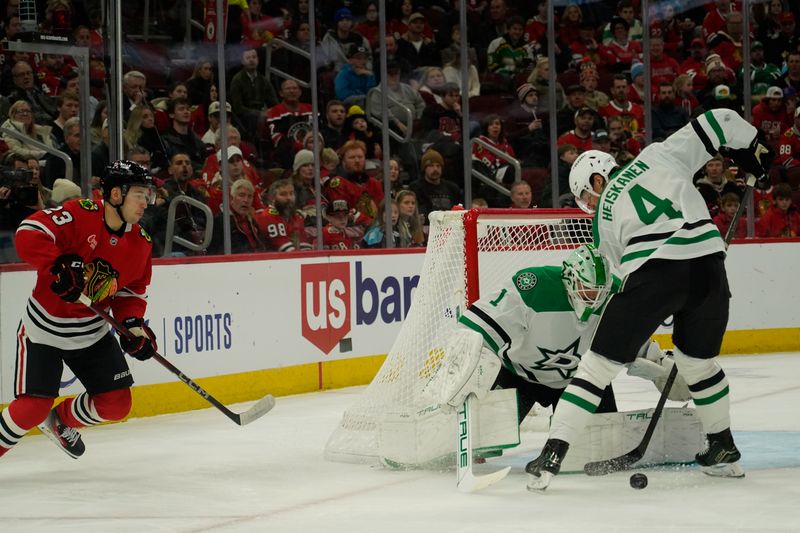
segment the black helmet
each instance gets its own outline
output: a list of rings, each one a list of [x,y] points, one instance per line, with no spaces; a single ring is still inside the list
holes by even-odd
[[[123,196],[127,195],[128,189],[131,185],[138,185],[146,187],[153,187],[153,179],[148,170],[135,162],[127,160],[118,160],[106,166],[103,178],[101,184],[103,188],[103,196],[107,199],[110,195],[112,189],[120,186]]]

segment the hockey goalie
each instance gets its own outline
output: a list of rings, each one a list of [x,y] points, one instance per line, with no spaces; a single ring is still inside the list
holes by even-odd
[[[427,360],[428,378],[420,393],[430,405],[412,412],[405,410],[384,413],[378,425],[378,454],[382,462],[393,467],[417,467],[452,464],[456,429],[455,412],[471,394],[478,400],[473,453],[485,457],[495,456],[519,443],[519,426],[534,406],[554,407],[572,378],[581,356],[588,348],[595,327],[605,304],[619,288],[619,280],[612,275],[608,262],[593,245],[585,244],[574,250],[561,266],[550,265],[522,268],[497,288],[486,293],[461,313],[448,333],[444,347]],[[580,471],[586,462],[607,459],[623,454],[637,445],[650,419],[651,410],[618,412],[613,390],[610,385],[602,394],[602,401],[581,441],[575,444],[562,471]],[[667,408],[641,464],[690,463],[703,442],[701,427],[692,408]],[[627,374],[651,380],[661,392],[674,362],[655,342],[648,342],[627,370]],[[691,397],[684,381],[678,376],[669,392],[669,400],[688,401]]]

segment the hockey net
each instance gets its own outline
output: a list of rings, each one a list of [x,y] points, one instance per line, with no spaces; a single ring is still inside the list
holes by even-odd
[[[485,293],[497,287],[520,269],[533,266],[560,264],[569,252],[581,244],[592,242],[591,218],[577,210],[542,210],[475,209],[467,211],[432,212],[428,244],[419,283],[414,293],[412,305],[400,332],[379,372],[355,404],[348,409],[326,444],[325,458],[333,461],[371,463],[379,461],[379,426],[387,413],[406,414],[411,417],[436,401],[432,393],[426,390],[426,384],[441,361],[446,340],[462,310]]]

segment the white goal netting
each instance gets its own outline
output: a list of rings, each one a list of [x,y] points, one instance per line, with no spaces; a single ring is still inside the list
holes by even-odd
[[[437,400],[424,388],[426,384],[440,363],[445,343],[461,311],[470,303],[508,279],[520,269],[536,265],[560,264],[569,251],[581,244],[592,242],[591,219],[576,210],[504,210],[490,209],[432,213],[429,239],[419,283],[415,291],[411,308],[399,334],[379,372],[356,403],[347,410],[325,446],[325,457],[330,461],[378,463],[380,426],[387,413],[415,416]],[[442,424],[448,423],[444,416]]]

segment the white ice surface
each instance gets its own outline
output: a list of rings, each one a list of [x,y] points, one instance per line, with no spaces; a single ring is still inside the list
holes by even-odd
[[[524,466],[540,448],[545,434],[523,433],[523,445],[480,467],[489,470],[512,464],[510,476],[480,493],[464,494],[455,491],[455,472],[401,472],[323,461],[323,445],[344,411],[362,391],[361,387],[278,399],[275,409],[249,426],[239,428],[214,409],[137,420],[82,431],[88,450],[81,460],[70,459],[42,436],[28,437],[0,461],[0,533],[69,531],[79,533],[102,532],[427,532],[673,532],[678,533],[799,532],[800,523],[800,353],[721,358],[731,383],[733,426],[747,472],[746,479],[713,479],[692,467],[679,470],[646,470],[650,486],[638,492],[628,487],[629,472],[594,478],[578,475],[558,475],[544,495],[526,492]],[[657,395],[646,381],[624,377],[614,384],[622,410],[654,406]]]

